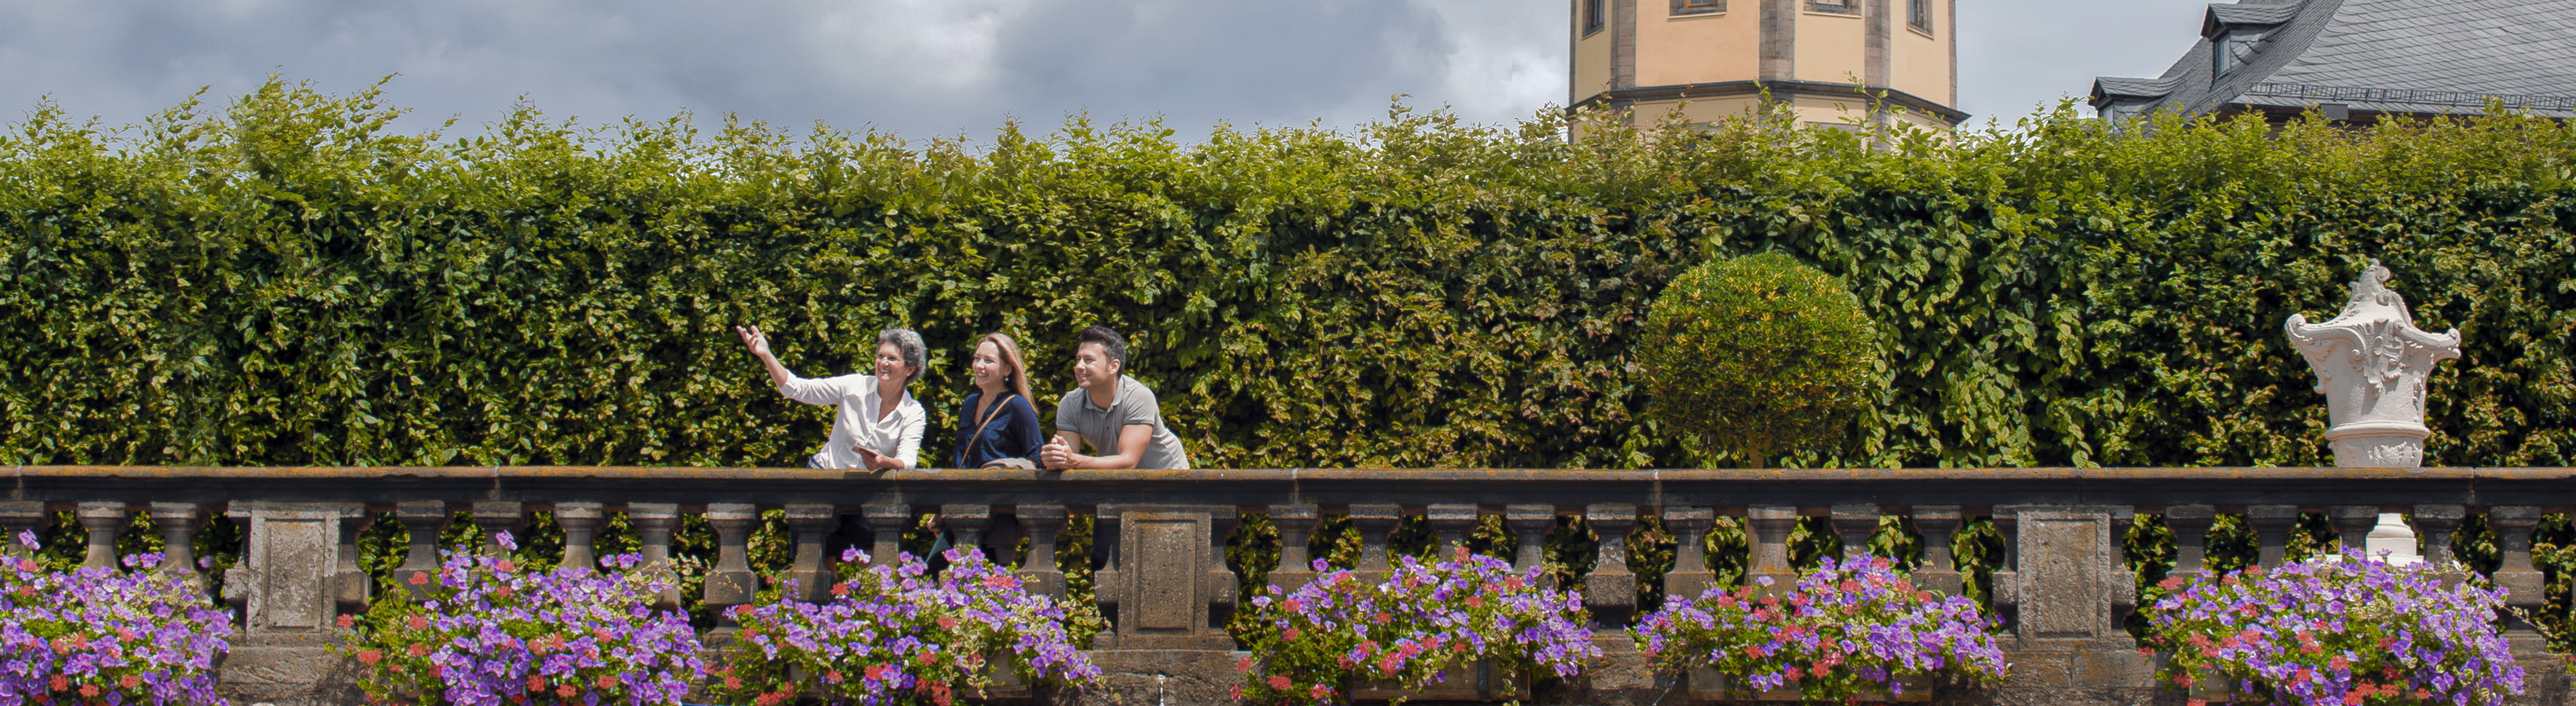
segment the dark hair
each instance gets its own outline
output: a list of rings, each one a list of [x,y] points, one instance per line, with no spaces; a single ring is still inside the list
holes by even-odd
[[[1077,350],[1081,344],[1095,343],[1101,345],[1109,359],[1118,363],[1123,367],[1127,361],[1127,348],[1123,337],[1114,330],[1102,326],[1094,325],[1081,330],[1077,335]]]

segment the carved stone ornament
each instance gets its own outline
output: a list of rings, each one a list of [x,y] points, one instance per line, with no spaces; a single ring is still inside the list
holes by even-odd
[[[2291,315],[2284,326],[2293,345],[2301,352],[2319,379],[2315,390],[2327,396],[2331,425],[2324,435],[2333,447],[2338,467],[2419,468],[2429,429],[2424,425],[2426,384],[2438,361],[2459,358],[2460,337],[2456,329],[2435,335],[2417,328],[2402,297],[2385,285],[2393,275],[2374,259],[2356,283],[2344,309],[2330,321],[2310,325],[2302,315]]]

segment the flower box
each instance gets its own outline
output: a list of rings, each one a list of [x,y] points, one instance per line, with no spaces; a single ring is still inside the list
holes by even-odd
[[[1711,668],[1695,667],[1684,672],[1688,690],[1693,698],[1703,701],[1800,702],[1806,700],[1796,688],[1784,688],[1745,692],[1747,686]],[[1903,693],[1893,695],[1885,691],[1870,691],[1858,695],[1855,700],[1862,703],[1896,703],[1927,702],[1933,699],[1933,680],[1927,675],[1900,675],[1897,680],[1904,686]]]

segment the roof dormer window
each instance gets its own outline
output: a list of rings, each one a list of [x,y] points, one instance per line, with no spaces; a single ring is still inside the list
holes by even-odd
[[[2252,59],[2256,51],[2258,43],[2269,32],[2262,28],[2231,28],[2212,35],[2212,81],[2223,77]]]

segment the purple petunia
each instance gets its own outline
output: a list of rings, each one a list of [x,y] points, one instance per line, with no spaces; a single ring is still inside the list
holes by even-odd
[[[1386,680],[1415,691],[1438,679],[1446,668],[1483,660],[1518,674],[1541,669],[1563,678],[1577,675],[1587,661],[1601,656],[1578,595],[1544,587],[1542,567],[1515,572],[1508,562],[1459,550],[1449,561],[1428,564],[1407,556],[1380,582],[1363,581],[1358,573],[1317,565],[1322,574],[1292,593],[1274,587],[1251,601],[1259,627],[1246,645],[1264,659],[1237,665],[1246,675],[1244,698],[1264,703],[1340,703],[1342,685],[1353,679]]]
[[[2267,570],[2260,567],[2189,581],[2168,578],[2150,607],[2147,643],[2167,657],[2160,676],[2187,688],[2204,679],[2222,679],[2235,689],[2267,692],[2274,701],[2313,706],[2438,703],[2494,705],[2523,692],[2524,671],[2494,625],[2507,592],[2481,586],[2458,573],[2424,565],[2394,566],[2349,551]]]
[[[0,706],[55,702],[193,705],[227,703],[214,694],[214,661],[228,650],[232,628],[228,613],[213,606],[200,586],[182,574],[155,571],[160,555],[126,556],[120,563],[134,572],[92,566],[67,573],[49,572],[33,559],[0,556]],[[18,538],[23,544],[35,545],[30,532]]]

